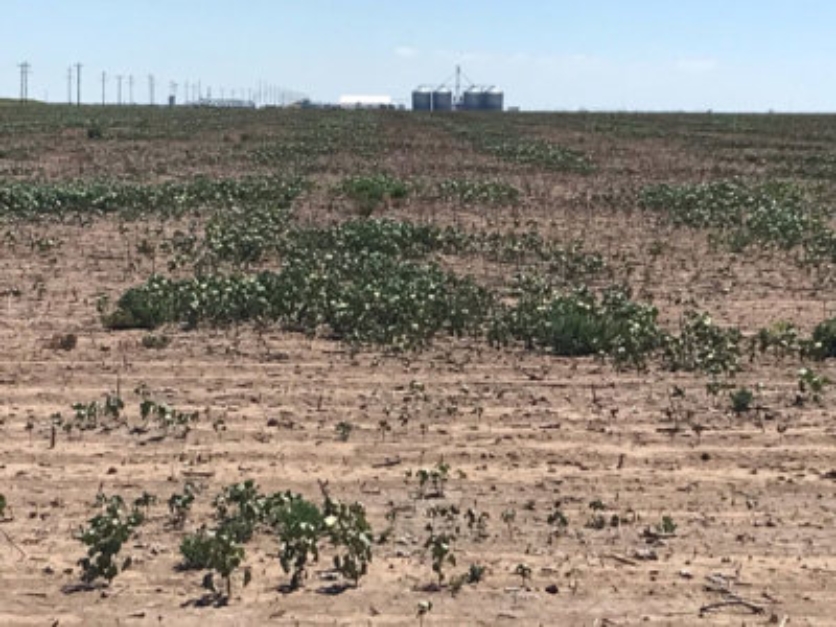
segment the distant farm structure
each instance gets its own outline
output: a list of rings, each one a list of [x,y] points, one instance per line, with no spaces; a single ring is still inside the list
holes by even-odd
[[[339,98],[339,107],[346,109],[394,109],[396,106],[392,97],[388,95],[344,95]]]
[[[430,85],[423,85],[416,88],[412,93],[412,111],[431,111],[446,112],[455,110],[472,111],[487,111],[500,112],[504,110],[504,92],[493,85],[476,85],[462,73],[461,68],[457,66],[454,76],[436,86]]]

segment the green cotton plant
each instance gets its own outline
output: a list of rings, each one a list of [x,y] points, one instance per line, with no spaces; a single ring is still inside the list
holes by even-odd
[[[715,324],[710,315],[689,310],[683,314],[679,335],[666,337],[664,344],[663,362],[671,371],[702,372],[713,377],[732,376],[739,370],[741,353],[741,332],[735,328],[723,328]]]
[[[134,531],[144,520],[144,516],[136,507],[129,509],[120,495],[109,497],[99,493],[96,503],[102,508],[101,512],[89,520],[87,526],[80,529],[76,537],[88,548],[87,555],[78,561],[82,571],[81,578],[85,584],[91,584],[98,579],[103,579],[110,583],[119,573],[132,565],[130,556],[120,562],[118,556],[123,546],[133,535]]]
[[[71,406],[74,413],[72,419],[68,421],[60,421],[65,431],[69,432],[73,429],[80,431],[88,431],[103,427],[110,427],[123,423],[122,414],[125,406],[123,400],[116,394],[108,393],[102,401],[93,401],[86,403],[76,403]]]
[[[459,336],[479,333],[483,318],[493,306],[492,294],[469,279],[460,278],[433,265],[419,265],[374,254],[340,255],[323,253],[287,259],[281,272],[265,272],[249,277],[206,277],[178,281],[153,276],[145,285],[128,290],[118,301],[116,309],[102,318],[109,328],[154,328],[163,324],[177,322],[193,327],[201,323],[224,325],[243,322],[274,321],[287,328],[312,333],[326,324],[335,337],[354,344],[379,344],[403,349],[418,348],[440,333]]]
[[[276,202],[279,198],[297,195],[301,189],[300,181],[268,176],[233,179],[197,178],[185,183],[171,182],[153,185],[147,185],[104,180],[96,181],[76,181],[55,183],[6,181],[0,182],[0,217],[35,219],[58,218],[72,214],[117,214],[130,219],[152,214],[177,216],[189,211],[211,207],[227,207]]]
[[[660,213],[675,225],[718,230],[720,234],[714,238],[735,252],[744,252],[750,245],[787,251],[800,248],[804,253],[796,260],[803,265],[815,264],[836,259],[836,234],[828,225],[828,216],[826,212],[810,203],[801,187],[794,183],[773,182],[757,185],[749,185],[741,181],[731,180],[688,185],[674,185],[666,184],[647,186],[641,190],[639,201],[643,208]]]
[[[198,490],[196,486],[190,482],[186,482],[182,493],[178,493],[172,494],[167,503],[170,516],[170,523],[172,527],[179,529],[183,527],[195,500],[195,496]]]
[[[373,531],[367,520],[365,508],[359,503],[345,504],[327,497],[322,511],[324,532],[337,550],[342,552],[334,556],[334,569],[357,587],[361,578],[367,574],[372,558]]]
[[[366,217],[370,216],[375,210],[388,201],[401,201],[407,198],[410,192],[410,186],[404,181],[386,174],[382,174],[350,176],[342,180],[334,191],[338,194],[351,200],[356,205],[359,215]]]
[[[319,547],[319,542],[325,527],[325,522],[322,512],[316,505],[301,498],[291,500],[281,511],[277,518],[280,544],[279,560],[283,570],[291,575],[290,588],[294,590],[300,588],[306,576],[309,564],[318,561],[320,552]]]
[[[497,206],[515,205],[519,202],[521,194],[520,190],[509,183],[499,180],[445,179],[438,183],[436,188],[438,197],[450,201],[457,201],[465,205],[482,204]]]
[[[432,568],[438,579],[438,586],[442,585],[446,576],[446,566],[455,567],[457,562],[453,545],[456,539],[455,535],[450,533],[439,533],[431,532],[426,541],[424,546],[430,553]]]
[[[470,142],[477,151],[509,163],[535,167],[553,171],[586,174],[593,172],[596,167],[591,157],[583,152],[540,139],[521,136],[515,133],[504,132],[494,127],[471,120],[462,120],[456,123],[450,121],[446,123],[450,131],[462,139]]]
[[[495,343],[503,343],[510,338],[522,341],[529,349],[542,348],[562,356],[586,356],[609,355],[617,365],[644,368],[649,355],[660,346],[662,336],[656,322],[658,311],[653,307],[632,302],[627,291],[615,289],[605,291],[600,300],[588,290],[582,288],[566,294],[556,293],[547,284],[527,285],[516,306],[509,308],[503,317],[495,319],[488,337]]]
[[[203,579],[203,587],[228,601],[232,594],[232,575],[243,564],[245,557],[245,550],[238,542],[223,530],[209,530],[202,526],[200,530],[183,538],[180,547],[181,554],[183,558],[183,568],[210,571]],[[244,569],[243,585],[247,586],[251,579],[251,573],[249,569]],[[214,574],[220,576],[224,584],[222,589],[218,588],[214,580]]]
[[[820,360],[836,358],[836,318],[831,318],[820,323],[815,327],[808,345],[807,352],[813,357]]]
[[[144,392],[140,407],[140,416],[145,423],[153,421],[160,430],[166,435],[170,434],[184,439],[191,429],[191,425],[199,419],[199,412],[184,412],[177,410],[166,404],[155,401]]]
[[[748,412],[751,408],[754,400],[754,392],[748,388],[742,387],[730,393],[731,408],[734,413],[738,415]]]
[[[775,358],[781,359],[798,354],[804,350],[804,344],[800,338],[800,332],[797,326],[787,321],[779,321],[766,328],[762,328],[751,340],[751,348],[753,356],[756,349],[762,354],[771,352]]]
[[[446,485],[449,479],[450,465],[442,461],[437,463],[434,467],[420,468],[417,471],[409,470],[404,474],[407,481],[415,478],[418,482],[417,498],[421,499],[442,498],[444,497]]]
[[[218,523],[218,529],[236,542],[248,542],[254,535],[259,525],[263,523],[267,504],[267,500],[260,492],[254,481],[249,480],[231,485],[224,489],[214,500],[215,512]]]
[[[821,403],[822,398],[826,389],[831,383],[830,379],[822,375],[816,373],[810,368],[804,367],[799,370],[797,376],[798,387],[799,393],[796,398],[796,405],[803,406],[809,399],[816,403]]]

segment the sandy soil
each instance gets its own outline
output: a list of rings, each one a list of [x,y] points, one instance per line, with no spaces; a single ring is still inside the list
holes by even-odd
[[[21,244],[0,246],[0,492],[9,500],[8,519],[0,524],[0,625],[416,625],[419,602],[434,603],[423,625],[832,625],[836,623],[836,392],[826,393],[823,405],[794,406],[796,362],[759,358],[737,376],[741,385],[763,384],[758,415],[734,416],[725,398],[708,397],[704,378],[651,368],[648,374],[622,373],[592,359],[562,359],[463,341],[440,341],[423,353],[392,357],[370,349],[353,354],[338,343],[270,330],[165,330],[172,343],[160,350],[142,346],[143,332],[110,332],[101,327],[95,302],[142,281],[151,273],[150,261],[128,252],[136,244],[136,224],[121,233],[117,219],[107,218],[88,226],[18,225],[19,231],[60,240],[60,247],[43,253]],[[678,179],[699,178],[717,166],[677,137],[643,139],[589,136],[586,144],[600,162],[614,154],[614,162],[588,178],[505,167],[507,179],[530,190],[518,214],[557,237],[578,237],[612,261],[629,257],[635,269],[618,274],[658,305],[667,324],[674,324],[687,298],[748,333],[784,317],[808,329],[833,310],[832,289],[775,255],[736,255],[711,250],[704,235],[672,230],[628,206],[610,207],[596,195],[605,189],[630,189],[640,181]],[[320,480],[340,499],[363,501],[376,532],[387,528],[386,512],[397,512],[391,542],[376,546],[370,571],[357,589],[328,595],[327,553],[301,591],[285,594],[275,539],[261,537],[246,549],[254,580],[246,589],[238,585],[227,608],[199,607],[202,573],[178,572],[180,538],[210,518],[211,500],[224,486],[251,478],[265,491],[292,489],[317,500]],[[488,513],[487,538],[479,539],[465,529],[454,546],[458,573],[474,562],[487,566],[485,580],[455,595],[427,587],[435,580],[424,548],[426,509],[440,500],[419,500],[404,473],[444,460],[452,473],[443,502]],[[134,498],[146,490],[161,500],[124,550],[134,562],[106,591],[63,592],[79,581],[77,562],[85,550],[73,534],[97,511],[93,502],[98,491]],[[185,440],[130,433],[127,429],[58,436],[52,449],[50,415],[119,390],[131,421],[138,421],[138,385],[143,384],[178,408],[200,410],[200,419]],[[395,118],[383,118],[384,162],[410,176],[445,176],[445,167],[423,168],[438,148],[461,151],[446,164],[467,173],[494,162],[441,132]],[[165,501],[191,479],[203,488],[184,531],[169,528]],[[332,220],[345,210],[317,189],[298,203],[301,214]],[[457,219],[469,225],[508,224],[516,217],[460,207]],[[390,214],[447,221],[444,208],[418,200]],[[539,133],[561,142],[577,140],[582,130],[541,127]],[[557,535],[546,520],[557,507],[569,518],[568,528]],[[671,537],[649,533],[666,515],[678,525]],[[77,334],[77,345],[67,352],[53,347],[56,335]],[[130,161],[145,168],[164,152],[158,147]],[[348,442],[340,441],[334,428],[342,421],[355,425]],[[523,583],[513,572],[521,562],[532,567],[531,581]],[[64,162],[49,151],[36,163],[59,169]],[[642,252],[660,239],[667,247],[659,258]],[[61,155],[87,140],[69,134]],[[836,366],[828,362],[815,368],[836,381]],[[590,524],[597,514],[606,522],[599,530]],[[675,385],[685,391],[684,399],[672,398]],[[183,153],[166,162],[175,170]]]

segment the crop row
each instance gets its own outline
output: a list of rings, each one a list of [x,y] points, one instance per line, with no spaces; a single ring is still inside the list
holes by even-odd
[[[330,112],[323,114],[312,112],[305,112],[293,118],[293,124],[286,124],[282,126],[286,136],[266,140],[251,150],[249,156],[253,162],[263,165],[296,168],[303,170],[310,169],[319,158],[343,152],[351,154],[354,159],[371,159],[378,155],[381,149],[379,128],[380,120],[367,112]]]
[[[506,126],[491,125],[476,117],[461,117],[455,123],[448,119],[442,119],[440,123],[456,136],[468,142],[479,152],[490,155],[506,162],[520,165],[533,166],[553,171],[564,172],[590,173],[596,168],[591,156],[579,151],[548,141],[523,135]]]
[[[733,374],[739,369],[742,335],[738,330],[719,327],[705,314],[686,312],[677,335],[668,333],[658,326],[656,307],[631,301],[628,290],[610,289],[597,296],[585,287],[568,291],[556,288],[547,275],[520,274],[514,291],[508,295],[480,286],[471,279],[454,274],[425,259],[430,250],[469,246],[457,238],[457,231],[382,221],[360,221],[326,229],[299,229],[283,241],[281,270],[249,275],[208,274],[190,279],[172,280],[158,275],[124,293],[103,321],[111,328],[153,328],[174,322],[193,327],[204,324],[225,326],[244,322],[269,323],[311,335],[322,333],[354,345],[373,344],[399,349],[421,348],[440,335],[481,337],[498,347],[517,341],[530,348],[567,356],[593,355],[610,357],[617,365],[644,368],[652,355],[660,355],[663,366],[672,370],[701,371],[715,378]],[[765,331],[758,336],[762,351],[791,347],[801,354],[823,358],[836,355],[836,322],[823,322],[809,340],[799,340],[796,334]]]
[[[401,201],[412,195],[431,200],[440,200],[470,205],[506,206],[517,204],[520,198],[520,190],[504,181],[459,178],[455,179],[445,179],[437,183],[432,183],[400,179],[384,173],[351,176],[342,180],[334,189],[336,193],[353,201],[357,206],[359,214],[368,217],[376,209],[388,201]]]
[[[720,181],[693,185],[657,185],[644,188],[640,196],[640,203],[644,208],[662,213],[674,224],[693,228],[716,229],[720,231],[720,239],[737,252],[753,245],[789,250],[800,248],[804,252],[799,261],[811,263],[836,260],[836,233],[828,226],[826,213],[811,204],[797,185],[785,183],[773,183],[751,186],[735,181]]]
[[[677,336],[670,336],[658,326],[655,307],[634,303],[626,291],[608,290],[599,298],[584,289],[563,293],[543,284],[522,284],[513,304],[506,303],[499,294],[429,263],[422,264],[375,252],[346,252],[302,248],[285,257],[281,271],[242,276],[207,276],[177,281],[158,276],[124,293],[103,321],[111,328],[153,328],[173,322],[193,327],[201,324],[228,325],[244,322],[277,323],[284,328],[309,334],[324,333],[352,344],[373,344],[406,350],[424,346],[438,335],[483,337],[496,347],[519,341],[529,347],[569,356],[587,355],[610,356],[617,365],[644,368],[650,355],[662,350],[666,366],[675,369],[700,370],[717,376],[736,371],[739,355],[739,334],[717,327],[706,317],[694,316]]]
[[[65,183],[0,182],[0,218],[30,219],[60,217],[75,214],[101,214],[118,213],[129,218],[156,213],[167,215],[180,215],[186,212],[206,207],[230,207],[241,204],[269,203],[286,204],[304,189],[300,180],[267,176],[236,179],[218,179],[200,178],[187,182],[172,182],[155,185],[147,185],[110,181],[80,181]]]

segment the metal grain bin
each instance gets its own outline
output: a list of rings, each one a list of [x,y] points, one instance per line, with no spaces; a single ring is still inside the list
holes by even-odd
[[[496,88],[492,88],[484,92],[483,97],[483,109],[487,111],[503,111],[504,107],[504,93]]]
[[[433,94],[432,90],[425,88],[418,88],[412,92],[412,109],[415,111],[433,111]]]
[[[433,92],[433,111],[453,111],[453,94],[450,90],[444,89],[438,89]]]
[[[473,87],[464,92],[462,103],[462,108],[467,111],[477,111],[482,110],[483,102],[483,88]]]

